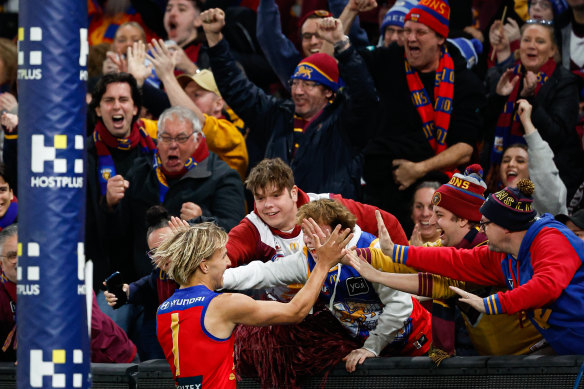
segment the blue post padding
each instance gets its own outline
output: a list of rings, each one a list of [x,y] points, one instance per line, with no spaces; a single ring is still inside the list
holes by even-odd
[[[19,254],[17,293],[18,358],[17,379],[19,388],[55,387],[72,388],[90,388],[90,366],[89,341],[85,303],[84,268],[85,166],[85,101],[87,73],[87,2],[80,0],[28,0],[20,2],[18,44],[19,138],[18,142]]]

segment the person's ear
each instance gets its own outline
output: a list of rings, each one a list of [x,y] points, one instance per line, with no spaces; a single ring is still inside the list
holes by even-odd
[[[297,202],[298,198],[298,188],[295,184],[290,191],[290,195],[293,201],[296,202]]]

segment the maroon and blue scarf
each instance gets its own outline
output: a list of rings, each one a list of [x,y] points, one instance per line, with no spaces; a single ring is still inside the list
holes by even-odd
[[[191,157],[187,159],[182,170],[177,173],[169,173],[163,165],[157,149],[153,157],[153,166],[157,180],[159,184],[159,195],[160,203],[162,204],[169,189],[167,178],[173,179],[180,178],[199,163],[209,156],[209,150],[205,138],[201,137],[201,142]]]
[[[446,48],[446,46],[442,46],[439,64],[436,73],[434,92],[434,107],[432,103],[417,72],[413,69],[404,54],[404,62],[407,82],[411,95],[412,101],[422,121],[424,134],[431,147],[436,155],[443,151],[447,148],[446,140],[452,108],[454,85],[454,66],[453,61]]]
[[[125,138],[116,138],[110,133],[101,121],[98,122],[93,133],[93,139],[96,146],[98,158],[98,169],[100,186],[102,195],[106,194],[108,179],[116,175],[115,166],[110,152],[108,148],[113,148],[128,151],[133,149],[139,145],[144,153],[156,150],[156,145],[146,131],[141,120],[138,120],[133,123],[129,137]]]
[[[514,143],[525,143],[523,136],[524,132],[520,122],[519,115],[515,108],[516,103],[519,97],[519,89],[526,72],[525,68],[519,63],[513,67],[513,75],[519,75],[521,79],[515,86],[503,108],[496,123],[495,134],[491,152],[491,169],[500,164],[504,149]],[[536,95],[555,70],[556,64],[554,60],[550,58],[541,68],[537,75],[537,84],[534,93]]]
[[[18,210],[18,204],[16,201],[12,201],[14,202],[11,202],[6,212],[2,218],[0,218],[0,231],[10,225],[16,222],[17,218]]]

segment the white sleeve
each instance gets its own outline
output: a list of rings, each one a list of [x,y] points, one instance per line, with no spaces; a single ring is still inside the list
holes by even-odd
[[[528,157],[529,155],[528,167],[530,179],[534,183],[535,189],[533,196],[535,209],[539,214],[548,213],[555,215],[559,213],[567,214],[566,200],[567,194],[567,190],[565,185],[559,176],[559,172],[553,160],[554,155],[548,143],[542,139],[540,133],[536,131],[528,135],[524,135],[528,148]]]
[[[373,286],[384,306],[377,323],[376,327],[371,331],[369,336],[366,340],[363,347],[378,356],[383,349],[392,341],[399,330],[403,328],[405,322],[411,315],[413,308],[412,296],[410,294],[398,291],[378,283],[372,283]]]
[[[306,283],[308,272],[308,265],[306,257],[302,251],[299,252],[282,258],[275,261],[254,261],[246,265],[233,268],[229,268],[224,272],[223,279],[223,289],[236,290],[258,289],[279,286],[284,286],[295,283]]]

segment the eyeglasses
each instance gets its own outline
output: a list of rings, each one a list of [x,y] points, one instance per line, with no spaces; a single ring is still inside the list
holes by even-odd
[[[491,225],[492,221],[480,221],[479,224],[479,230],[485,232],[486,232],[486,228],[490,223]]]
[[[151,249],[153,250],[146,251],[146,254],[151,261],[155,261],[157,259],[156,254],[156,249]]]
[[[182,134],[176,137],[172,137],[168,135],[163,134],[159,135],[158,139],[163,143],[169,144],[175,141],[180,144],[183,144],[187,142],[190,137],[194,134],[194,130],[190,135],[186,135]]]
[[[16,252],[9,252],[8,255],[0,255],[0,258],[6,258],[10,261],[16,261],[18,256]]]
[[[292,89],[301,85],[304,90],[310,90],[314,89],[317,85],[321,85],[320,84],[314,81],[305,80],[299,79],[292,79],[288,80],[288,86]]]
[[[553,22],[552,20],[536,19],[528,19],[525,23],[525,24],[530,25],[540,25],[549,27],[553,26]]]
[[[313,33],[305,32],[307,33],[302,33],[301,36],[303,40],[310,40],[314,37],[319,38],[321,37],[317,34],[319,33]]]

